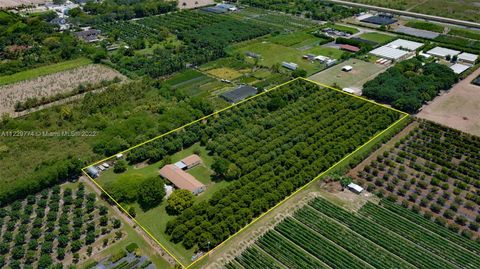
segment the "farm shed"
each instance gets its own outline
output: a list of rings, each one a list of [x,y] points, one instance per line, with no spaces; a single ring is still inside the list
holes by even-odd
[[[436,47],[426,52],[429,54],[433,56],[438,57],[445,59],[448,56],[452,56],[457,55],[461,52],[459,51],[450,49],[442,47]]]
[[[298,65],[294,63],[290,62],[282,62],[282,66],[288,69],[292,70],[296,70],[298,67]]]
[[[389,25],[394,23],[398,21],[391,16],[391,15],[380,14],[375,16],[370,16],[359,21],[373,24],[380,25]]]
[[[348,65],[342,67],[342,71],[349,72],[353,69],[353,67]]]
[[[357,52],[361,49],[359,48],[358,47],[346,44],[342,44],[340,47],[340,49],[351,52]]]
[[[404,59],[407,55],[408,57],[409,52],[400,49],[394,48],[387,46],[383,46],[368,52],[371,54],[382,58],[386,58],[392,60],[399,60]]]
[[[176,187],[180,189],[185,189],[191,191],[195,196],[206,190],[206,186],[200,182],[194,177],[178,167],[172,164],[168,164],[163,167],[159,172],[161,176],[171,182]]]
[[[464,72],[465,71],[470,68],[470,66],[457,63],[458,64],[455,64],[451,66],[450,65],[450,69],[452,69],[455,74],[460,74]]]
[[[91,166],[87,168],[87,172],[89,176],[93,178],[97,178],[98,177],[100,173],[98,169],[95,167],[93,166]]]
[[[174,164],[179,168],[185,170],[190,169],[196,166],[201,164],[202,162],[201,158],[197,155],[195,154],[193,154],[176,163]]]
[[[257,89],[251,86],[247,85],[243,85],[236,88],[221,95],[225,100],[231,103],[236,103],[249,97],[254,95],[258,93]]]
[[[360,194],[364,189],[360,186],[356,184],[352,183],[351,183],[347,185],[348,189],[357,194]]]
[[[252,58],[259,59],[261,58],[261,55],[259,54],[257,54],[253,52],[246,52],[245,55]]]
[[[396,40],[391,42],[385,45],[392,48],[394,48],[401,49],[409,51],[413,51],[423,46],[423,43],[417,42],[402,39],[398,39]]]
[[[470,64],[475,64],[476,60],[478,59],[478,55],[473,54],[464,52],[458,55],[458,61]]]

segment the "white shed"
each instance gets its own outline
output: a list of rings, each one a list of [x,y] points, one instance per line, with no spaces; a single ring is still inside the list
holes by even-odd
[[[363,187],[360,186],[354,183],[351,183],[347,185],[348,189],[357,194],[359,194],[364,191]]]

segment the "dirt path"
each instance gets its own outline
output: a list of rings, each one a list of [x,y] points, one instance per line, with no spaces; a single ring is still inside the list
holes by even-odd
[[[148,243],[152,249],[153,249],[163,257],[166,261],[172,265],[172,266],[176,264],[176,261],[147,234],[141,228],[137,226],[135,222],[126,215],[116,206],[112,206],[113,214],[120,218],[129,225],[142,237],[144,241]],[[89,186],[94,190],[96,194],[100,196],[103,192],[89,179],[83,176],[79,179]]]

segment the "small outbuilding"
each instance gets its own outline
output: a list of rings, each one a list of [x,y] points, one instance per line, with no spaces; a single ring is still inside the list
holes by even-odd
[[[347,72],[349,72],[353,70],[353,67],[349,65],[344,66],[342,67],[342,71]]]
[[[282,62],[282,66],[286,68],[294,71],[295,70],[298,68],[298,64],[291,62]]]
[[[100,174],[100,172],[96,167],[92,166],[91,166],[86,169],[89,176],[93,178],[97,178]]]
[[[340,49],[351,52],[355,53],[356,52],[360,51],[360,48],[355,46],[346,44],[342,44],[340,47]]]
[[[236,88],[221,95],[222,98],[231,103],[237,103],[240,101],[244,100],[244,99],[255,95],[258,93],[257,89],[251,86],[247,85],[243,85]]]
[[[351,183],[347,185],[348,189],[353,192],[357,194],[358,194],[362,193],[364,189],[360,186],[354,183]]]

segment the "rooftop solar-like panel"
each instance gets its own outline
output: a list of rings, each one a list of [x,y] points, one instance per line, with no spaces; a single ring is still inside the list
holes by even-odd
[[[236,103],[247,98],[256,94],[257,94],[257,89],[253,87],[248,85],[244,85],[225,93],[221,95],[224,99],[231,103]]]

